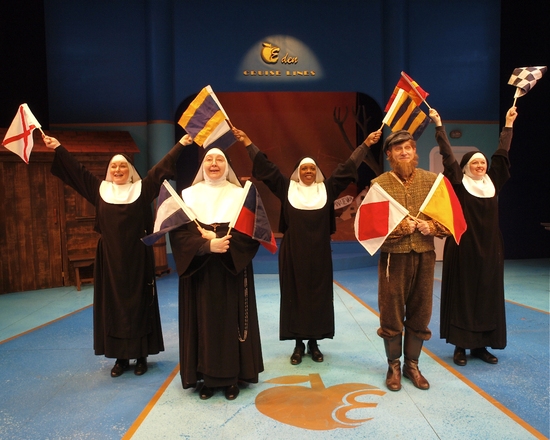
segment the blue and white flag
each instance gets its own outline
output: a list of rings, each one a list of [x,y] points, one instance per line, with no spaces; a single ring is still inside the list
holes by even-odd
[[[152,245],[164,235],[168,232],[178,227],[190,222],[195,221],[196,217],[191,209],[185,203],[172,187],[169,182],[165,180],[160,190],[157,202],[157,207],[156,218],[154,226],[153,233],[140,239],[147,245]]]

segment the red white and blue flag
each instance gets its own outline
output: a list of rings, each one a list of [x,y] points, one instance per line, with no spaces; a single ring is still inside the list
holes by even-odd
[[[28,164],[31,152],[34,145],[33,136],[34,129],[42,127],[37,120],[26,103],[20,105],[17,113],[6,133],[5,137],[2,143],[4,147],[21,157],[23,161]]]
[[[185,203],[172,187],[166,179],[161,187],[157,201],[157,207],[156,218],[154,226],[153,233],[140,239],[147,245],[151,246],[164,235],[168,232],[191,221],[195,221],[196,217],[191,209]]]
[[[247,235],[258,241],[268,250],[274,254],[277,250],[277,245],[269,221],[267,214],[260,196],[255,186],[249,181],[246,181],[244,189],[244,195],[242,207],[235,220],[229,223],[229,227]]]

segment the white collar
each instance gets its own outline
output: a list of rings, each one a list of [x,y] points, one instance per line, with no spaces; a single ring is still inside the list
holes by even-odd
[[[466,190],[472,195],[479,198],[489,198],[494,197],[496,191],[493,183],[489,176],[485,174],[482,179],[474,179],[464,173],[462,183]]]
[[[291,179],[288,192],[288,198],[289,202],[294,208],[304,210],[311,210],[320,209],[324,207],[327,201],[327,193],[324,182],[318,183],[314,183],[309,186]]]
[[[187,188],[182,191],[182,198],[195,214],[198,220],[205,224],[226,223],[233,221],[239,213],[242,206],[242,201],[244,189],[226,180],[222,184],[210,185],[207,181],[201,181]]]
[[[142,185],[142,180],[132,183],[128,183],[120,185],[109,181],[104,180],[100,185],[99,192],[101,197],[106,203],[115,204],[129,204],[135,202],[141,193]]]

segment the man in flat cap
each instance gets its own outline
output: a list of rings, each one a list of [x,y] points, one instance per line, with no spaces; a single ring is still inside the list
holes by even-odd
[[[432,301],[435,259],[434,237],[444,237],[450,235],[449,229],[418,211],[436,179],[436,174],[419,168],[415,140],[407,131],[402,130],[393,133],[385,140],[383,150],[391,167],[391,171],[386,172],[373,179],[399,203],[411,213],[391,232],[382,245],[378,266],[378,298],[380,317],[380,327],[376,333],[383,338],[389,367],[386,378],[386,385],[389,390],[396,391],[401,389],[401,356],[404,352],[403,375],[411,381],[415,387],[424,390],[429,389],[429,384],[418,368],[418,361],[424,341],[430,339],[432,333],[428,327],[432,311]]]

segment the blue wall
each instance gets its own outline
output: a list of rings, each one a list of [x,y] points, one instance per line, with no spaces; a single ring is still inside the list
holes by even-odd
[[[50,118],[51,124],[129,123],[173,119],[173,113],[183,99],[210,83],[216,91],[286,90],[319,91],[356,91],[371,95],[383,108],[403,69],[430,93],[429,103],[440,110],[448,120],[498,120],[500,0],[493,0],[357,1],[299,1],[295,0],[230,2],[215,0],[204,2],[157,0],[45,0]],[[303,43],[317,60],[324,74],[314,80],[299,79],[293,82],[246,81],[241,74],[241,62],[251,49],[272,35],[287,35]],[[169,105],[159,105],[149,85],[173,81],[167,88],[171,92]],[[164,63],[165,69],[154,72],[147,62]]]

